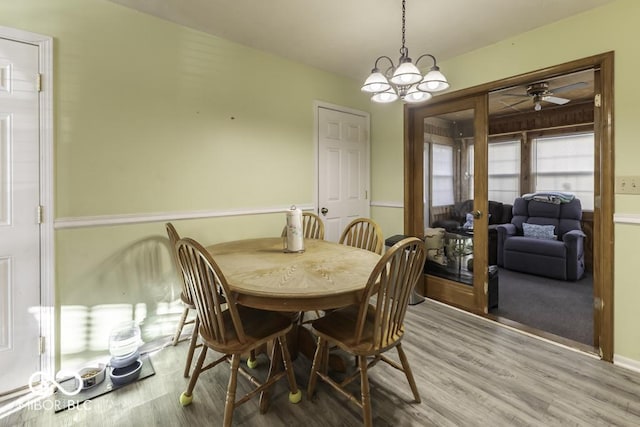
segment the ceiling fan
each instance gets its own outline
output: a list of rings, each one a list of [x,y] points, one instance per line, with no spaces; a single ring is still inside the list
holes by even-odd
[[[542,82],[532,83],[526,87],[526,93],[522,94],[512,93],[506,93],[505,96],[511,96],[531,98],[534,104],[534,110],[539,111],[542,107],[541,102],[544,101],[559,105],[563,105],[571,101],[568,99],[555,96],[556,94],[569,91],[589,85],[585,82],[579,82],[566,85],[551,89],[548,82],[544,81]],[[528,101],[524,100],[510,105],[503,102],[508,108],[513,108],[517,105]]]

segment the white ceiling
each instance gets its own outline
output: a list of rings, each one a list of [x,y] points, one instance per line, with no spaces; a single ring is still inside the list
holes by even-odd
[[[114,2],[173,22],[335,73],[361,80],[368,75],[377,56],[386,55],[397,61],[401,44],[401,0],[109,0]],[[414,60],[424,53],[431,53],[439,60],[455,56],[610,2],[615,0],[406,0],[406,46]],[[420,65],[425,68],[430,65],[428,61]]]

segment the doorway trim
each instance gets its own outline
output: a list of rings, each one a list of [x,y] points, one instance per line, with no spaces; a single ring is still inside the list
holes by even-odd
[[[595,90],[601,104],[594,109],[594,129],[596,140],[596,162],[601,166],[596,172],[594,189],[596,212],[594,210],[594,247],[593,251],[594,287],[594,314],[601,358],[609,362],[613,362],[613,347],[614,235],[614,114],[614,51],[603,53],[480,85],[441,95],[431,101],[431,105],[486,93],[534,81],[588,69],[600,70],[595,79]],[[406,104],[404,112],[405,183],[405,235],[421,235],[420,226],[416,220],[416,213],[421,207],[422,194],[418,190],[422,188],[417,181],[422,179],[411,160],[413,113],[419,107]]]
[[[53,38],[51,37],[18,29],[0,26],[0,38],[34,45],[38,47],[39,71],[41,78],[41,89],[39,93],[39,142],[40,156],[39,169],[40,175],[39,179],[40,203],[42,207],[42,215],[40,227],[40,326],[41,346],[40,362],[42,371],[52,376],[55,371],[56,352],[55,295],[54,217],[53,178],[53,137],[54,133],[53,106]]]

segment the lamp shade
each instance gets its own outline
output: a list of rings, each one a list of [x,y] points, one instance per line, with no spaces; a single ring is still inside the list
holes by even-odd
[[[400,63],[398,67],[395,70],[392,77],[389,80],[396,85],[405,86],[411,85],[417,83],[422,79],[422,75],[417,67],[412,63],[412,62],[409,61]]]
[[[435,92],[441,91],[446,89],[450,86],[446,78],[440,71],[438,67],[433,67],[424,77],[418,86],[418,89],[422,91]]]
[[[433,97],[431,93],[418,90],[417,85],[413,85],[407,92],[404,98],[403,98],[405,102],[410,103],[418,103],[426,101]]]
[[[365,81],[361,89],[362,91],[366,92],[375,93],[387,91],[391,86],[388,81],[386,77],[380,72],[374,70],[370,75]]]
[[[398,99],[398,96],[396,92],[391,88],[386,91],[377,93],[372,96],[371,100],[378,103],[388,103],[393,102]]]

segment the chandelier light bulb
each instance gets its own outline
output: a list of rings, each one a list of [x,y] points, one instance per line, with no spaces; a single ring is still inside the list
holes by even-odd
[[[386,91],[377,93],[375,94],[371,97],[372,101],[373,101],[377,103],[389,103],[393,102],[399,98],[398,94],[392,89],[394,88],[391,88]]]
[[[404,97],[404,101],[408,103],[418,103],[426,101],[432,98],[432,94],[431,93],[418,90],[417,85],[413,85],[407,92]]]
[[[440,72],[439,67],[434,66],[424,77],[419,85],[419,89],[430,92],[436,92],[444,90],[448,88],[449,84],[445,76]]]
[[[362,91],[367,92],[374,93],[383,92],[391,88],[391,86],[388,81],[386,77],[378,70],[374,69],[369,77],[365,81],[361,89]]]
[[[395,70],[390,80],[394,84],[402,86],[412,85],[421,81],[422,80],[422,76],[419,69],[415,65],[409,61],[401,63]]]

